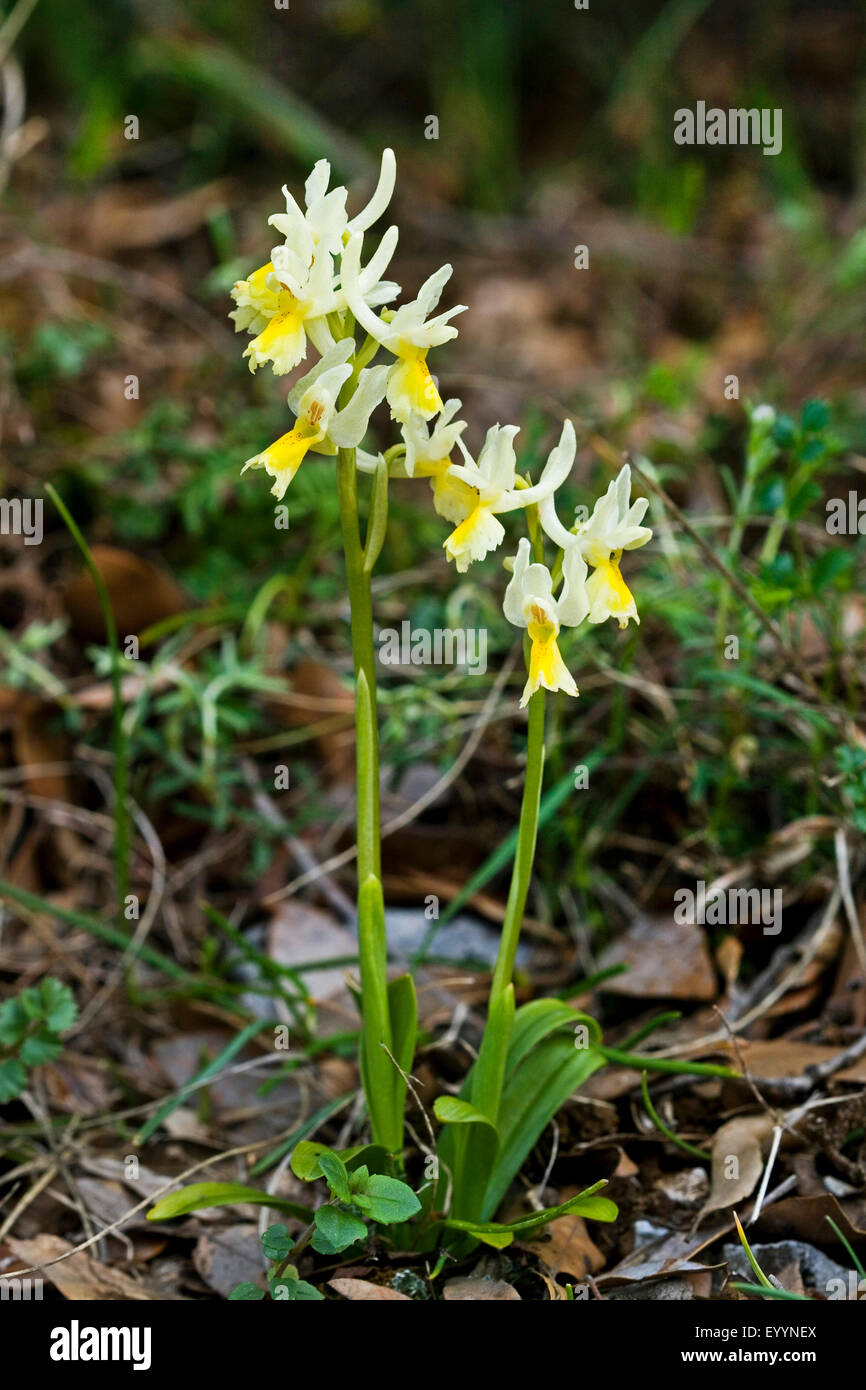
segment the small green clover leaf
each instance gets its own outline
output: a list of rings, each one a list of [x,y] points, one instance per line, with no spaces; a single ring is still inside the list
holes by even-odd
[[[59,1036],[73,1024],[77,1016],[77,1007],[71,991],[60,981],[47,976],[38,986],[25,988],[15,997],[0,1004],[0,1053],[7,1052],[7,1056],[0,1055],[0,1102],[10,1101],[27,1086],[27,1070],[51,1060],[59,1055],[62,1049]]]

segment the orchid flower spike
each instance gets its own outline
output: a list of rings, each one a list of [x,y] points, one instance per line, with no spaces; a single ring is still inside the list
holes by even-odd
[[[447,321],[468,306],[458,305],[432,318],[428,317],[438,304],[442,291],[453,271],[450,265],[443,266],[425,281],[414,300],[400,306],[388,321],[373,313],[369,306],[369,295],[365,296],[360,261],[363,237],[355,233],[348,242],[342,257],[342,289],[349,307],[360,326],[397,358],[389,372],[387,396],[393,418],[405,425],[414,410],[427,421],[442,411],[443,405],[426,361],[427,351],[457,336],[457,329]]]
[[[334,456],[338,448],[350,448],[359,444],[367,430],[371,413],[384,397],[388,368],[384,366],[361,370],[354,393],[345,408],[337,409],[337,399],[342,386],[353,372],[349,362],[355,350],[354,339],[348,338],[340,341],[319,360],[309,373],[300,378],[288,396],[288,404],[297,418],[294,428],[262,452],[247,460],[242,470],[264,468],[275,481],[270,493],[280,501],[308,451]]]
[[[562,547],[566,555],[576,548],[593,569],[586,586],[590,605],[588,619],[590,623],[601,623],[611,616],[617,620],[621,628],[625,628],[630,618],[640,622],[634,598],[622,577],[620,566],[622,552],[644,546],[652,536],[651,529],[640,524],[648,506],[646,497],[630,503],[631,477],[630,466],[625,464],[602,498],[596,502],[591,517],[574,532],[566,531],[557,517],[552,497],[543,500],[539,509],[542,526],[553,541]]]
[[[576,546],[566,551],[563,563],[563,585],[558,598],[554,598],[551,574],[542,563],[530,563],[531,549],[529,539],[522,537],[513,565],[512,577],[505,591],[503,607],[505,616],[511,624],[527,629],[531,644],[528,678],[520,702],[522,708],[540,686],[550,691],[562,690],[573,696],[578,696],[578,689],[560,654],[557,639],[561,625],[577,627],[587,615],[589,607],[585,586],[587,567]]]
[[[448,557],[454,560],[458,571],[464,574],[471,562],[481,559],[500,544],[505,533],[498,515],[534,504],[553,494],[569,474],[577,450],[573,425],[566,421],[558,444],[550,453],[539,481],[535,486],[516,488],[516,462],[513,441],[520,428],[514,426],[493,426],[488,433],[476,463],[464,448],[465,462],[448,469],[449,478],[459,480],[471,488],[471,502],[467,502],[461,520],[444,544]]]

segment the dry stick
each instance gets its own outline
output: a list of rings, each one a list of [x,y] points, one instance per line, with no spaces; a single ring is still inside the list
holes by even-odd
[[[626,452],[621,457],[606,441],[596,435],[590,442],[603,457],[627,462],[642,484],[659,498],[678,524],[696,544],[704,556],[761,624],[809,692],[831,720],[841,728],[849,739],[856,727],[850,717],[830,702],[818,686],[797,652],[787,641],[776,623],[768,616],[734,573],[718,556],[713,549],[668,495],[666,491],[643,471]]]
[[[747,1222],[750,1226],[756,1221],[761,1211],[780,1144],[783,1129],[782,1125],[775,1125],[773,1132],[773,1140],[760,1185],[751,1214]]]
[[[92,1234],[92,1225],[87,1208],[77,1189],[68,1161],[68,1151],[80,1118],[75,1116],[66,1132],[61,1136],[57,1135],[50,1123],[43,1084],[37,1077],[35,1087],[38,1095],[25,1090],[22,1094],[22,1099],[33,1116],[41,1125],[59,1175],[67,1188],[69,1205],[77,1211],[85,1234]],[[101,1248],[97,1247],[98,1258],[102,1259],[103,1255]]]
[[[0,1226],[0,1240],[4,1239],[6,1235],[13,1227],[18,1218],[53,1179],[58,1174],[58,1167],[56,1163],[47,1167],[43,1173],[21,1197]]]

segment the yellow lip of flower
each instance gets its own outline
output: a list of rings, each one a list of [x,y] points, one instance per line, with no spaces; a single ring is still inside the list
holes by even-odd
[[[306,354],[306,336],[304,328],[307,306],[301,304],[290,291],[283,289],[275,297],[274,311],[270,320],[264,328],[249,344],[243,356],[250,358],[250,367],[252,371],[268,361],[272,362],[275,374],[281,375],[291,370]]]
[[[537,605],[533,605],[531,610],[533,619],[526,627],[531,641],[530,661],[528,677],[520,703],[523,708],[535,692],[541,687],[553,692],[561,689],[571,696],[578,696],[578,689],[562,658],[557,641],[559,623],[549,621],[543,609]]]
[[[477,501],[477,493],[461,479],[451,476],[448,471],[450,460],[444,459],[441,468],[430,474],[433,493],[434,508],[439,516],[456,524],[461,524],[473,510]]]
[[[231,295],[237,307],[228,315],[234,322],[236,332],[246,331],[252,334],[260,333],[267,325],[270,318],[278,311],[279,294],[266,283],[273,270],[273,264],[269,261],[252,273],[246,279],[238,280],[232,288]]]
[[[604,617],[596,617],[592,615],[604,610],[604,615],[616,618],[621,628],[626,628],[630,617],[640,624],[634,598],[623,578],[619,566],[622,552],[618,551],[597,563],[587,583],[587,593],[591,601],[590,621],[602,621]]]
[[[246,282],[251,294],[256,296],[269,295],[276,297],[276,293],[268,287],[266,282],[269,274],[273,273],[274,268],[272,262],[270,261],[249,275]]]
[[[505,534],[503,526],[476,493],[476,503],[468,514],[442,544],[449,558],[454,560],[459,573],[465,573],[471,561],[483,559],[489,551],[497,547]]]
[[[247,461],[242,472],[249,468],[264,468],[275,480],[271,492],[278,500],[282,498],[310,448],[325,436],[321,427],[324,411],[320,403],[314,403],[307,418],[298,421],[292,430],[282,436],[260,454]]]
[[[391,372],[388,389],[388,399],[395,419],[407,419],[413,409],[428,420],[443,410],[443,403],[426,362],[426,350],[411,345],[401,346],[398,355],[398,360]]]
[[[414,464],[414,477],[425,477],[436,479],[444,475],[451,464],[451,458],[446,456],[438,459],[422,458],[416,458]]]
[[[235,282],[231,294],[237,303],[253,304],[264,312],[273,311],[276,307],[279,294],[267,285],[267,277],[275,270],[270,260],[245,278]]]

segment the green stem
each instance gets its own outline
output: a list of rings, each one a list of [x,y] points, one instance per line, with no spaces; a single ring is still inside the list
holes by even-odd
[[[509,893],[497,959],[491,988],[490,1007],[502,995],[512,979],[517,948],[530,881],[535,852],[544,761],[545,691],[539,688],[530,698],[528,708],[528,726],[526,772],[517,841]]]
[[[650,1097],[647,1081],[647,1074],[644,1070],[642,1074],[641,1086],[644,1103],[650,1118],[660,1133],[678,1148],[687,1153],[704,1161],[711,1161],[712,1155],[706,1151],[685,1141],[675,1134],[663,1121],[656,1110]]]
[[[351,635],[356,687],[362,672],[366,680],[368,699],[363,711],[356,706],[357,742],[357,816],[358,880],[360,884],[371,874],[380,877],[380,841],[379,769],[375,657],[372,616],[371,577],[364,569],[364,549],[360,540],[355,449],[340,449],[337,467],[338,489],[347,573],[351,619]]]
[[[729,1067],[717,1064],[680,1061],[637,1054],[621,1049],[598,1044],[597,1049],[607,1061],[624,1066],[674,1074],[699,1075],[741,1080],[742,1074]]]
[[[387,952],[381,879],[378,729],[370,567],[365,566],[365,550],[360,538],[355,449],[340,449],[337,464],[338,492],[349,590],[355,686],[356,757],[356,816],[359,962],[360,970],[362,1030],[360,1054],[362,1077],[374,1141],[393,1153],[401,1153],[403,1130],[403,1090],[390,1058],[393,1044],[387,981]]]

